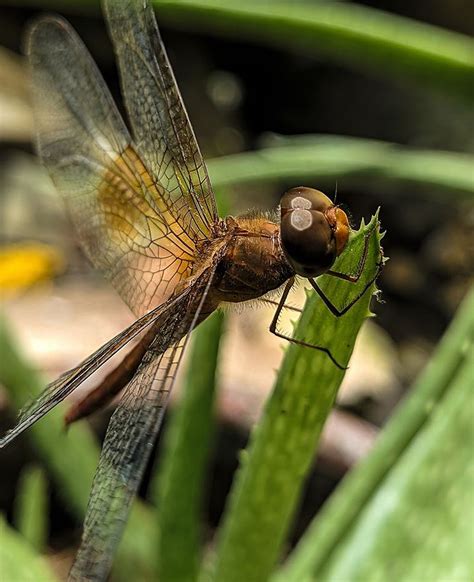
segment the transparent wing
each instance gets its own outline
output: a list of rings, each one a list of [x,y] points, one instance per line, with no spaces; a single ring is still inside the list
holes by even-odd
[[[172,299],[143,316],[126,329],[110,340],[76,367],[70,370],[48,385],[38,397],[21,411],[17,424],[0,439],[0,449],[5,446],[25,430],[39,420],[53,408],[62,401],[116,353],[147,328],[155,324],[159,325],[163,314],[179,305],[187,296],[190,291],[186,291],[176,299]]]
[[[93,483],[80,548],[70,574],[70,579],[80,581],[86,579],[92,581],[104,580],[111,566],[114,554],[124,528],[131,503],[138,487],[153,446],[184,347],[185,337],[199,320],[202,306],[208,291],[213,272],[202,276],[190,294],[182,298],[179,303],[167,311],[160,324],[160,333],[151,344],[136,374],[125,390],[118,407],[110,420],[98,467]]]
[[[189,198],[183,198],[181,206],[171,206],[171,198],[164,185],[151,175],[137,151],[97,68],[78,36],[64,20],[51,17],[38,21],[31,29],[27,45],[33,80],[33,91],[38,133],[38,146],[41,157],[57,187],[64,195],[84,249],[94,265],[101,269],[135,313],[140,315],[167,299],[179,282],[190,274],[195,252],[195,241],[185,230],[182,215]]]
[[[207,238],[213,223],[218,219],[215,201],[206,167],[189,120],[150,5],[146,0],[105,0],[104,7],[119,66],[123,93],[133,133],[139,152],[154,178],[164,186],[169,196],[169,204],[176,207],[185,229],[193,234],[194,239]]]

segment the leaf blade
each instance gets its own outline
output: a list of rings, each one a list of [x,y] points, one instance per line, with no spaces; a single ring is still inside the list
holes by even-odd
[[[392,467],[408,448],[420,430],[428,421],[436,405],[441,402],[449,391],[452,379],[456,377],[458,370],[463,369],[468,355],[472,350],[474,334],[474,290],[471,290],[460,308],[454,321],[446,333],[433,358],[416,383],[412,391],[387,427],[368,458],[345,480],[310,526],[284,567],[274,580],[289,582],[308,581],[323,574],[340,544],[344,544],[344,539],[375,494],[380,483],[389,478]]]

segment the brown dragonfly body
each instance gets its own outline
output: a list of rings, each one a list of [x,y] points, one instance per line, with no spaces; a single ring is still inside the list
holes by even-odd
[[[208,174],[180,95],[150,5],[144,0],[104,0],[104,11],[117,58],[130,129],[125,125],[101,76],[87,50],[66,21],[53,17],[42,18],[31,27],[26,48],[32,73],[39,156],[65,200],[85,254],[116,289],[138,320],[51,384],[21,414],[17,424],[0,441],[4,447],[64,399],[125,346],[135,344],[116,369],[109,373],[99,386],[70,410],[66,418],[68,423],[85,416],[121,392],[120,400],[110,420],[90,497],[81,544],[69,579],[99,581],[107,577],[131,504],[152,449],[189,332],[222,304],[255,300],[284,286],[269,330],[284,338],[277,328],[278,318],[297,275],[306,278],[335,316],[342,316],[372,284],[372,280],[349,305],[338,311],[320,289],[314,277],[325,274],[356,283],[365,265],[367,241],[355,275],[330,270],[337,256],[344,251],[350,231],[346,214],[325,195],[311,188],[296,187],[281,197],[279,218],[275,221],[263,216],[219,217]],[[309,346],[323,352],[339,367],[337,360],[325,346]],[[305,346],[303,341],[285,338]]]
[[[278,224],[264,217],[253,216],[251,217],[229,217],[215,225],[215,237],[205,241],[198,247],[193,271],[199,274],[205,267],[215,263],[215,270],[208,293],[199,315],[197,323],[201,322],[223,303],[234,303],[257,299],[279,288],[296,274],[286,259],[280,243],[280,228]],[[158,320],[124,359],[119,366],[106,376],[99,386],[87,394],[84,399],[74,404],[67,413],[65,420],[67,425],[94,412],[108,403],[116,394],[120,392],[133,377],[142,359],[154,337],[158,334],[163,324]],[[176,291],[177,296],[186,284],[193,280],[193,272],[189,281],[187,279]],[[163,351],[170,346],[162,346]]]
[[[280,243],[280,230],[279,225],[265,218],[256,217],[248,218],[243,217],[236,219],[229,217],[226,222],[228,241],[225,248],[225,253],[217,265],[215,280],[210,293],[212,299],[216,302],[239,302],[259,298],[263,295],[280,287],[295,273],[285,258]]]

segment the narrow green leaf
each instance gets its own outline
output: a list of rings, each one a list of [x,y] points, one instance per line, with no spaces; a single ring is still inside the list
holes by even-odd
[[[426,195],[440,196],[448,189],[459,196],[472,200],[474,192],[474,183],[472,172],[474,158],[466,154],[444,151],[419,150],[381,141],[328,135],[309,136],[278,137],[271,140],[275,147],[265,147],[257,151],[241,153],[214,159],[207,162],[214,186],[225,186],[233,184],[257,184],[275,180],[300,180],[316,178],[330,180],[352,179],[363,180],[365,189],[376,189],[380,195],[380,180],[401,182],[435,188],[426,188]],[[391,190],[382,190],[382,195],[389,196]]]
[[[369,69],[392,80],[395,76],[412,79],[417,83],[429,85],[472,101],[474,76],[474,42],[468,37],[413,20],[352,3],[336,2],[314,2],[310,3],[237,0],[153,0],[160,20],[182,28],[191,28],[235,38],[240,41],[244,39],[285,49],[318,55],[324,54],[335,60],[363,69]]]
[[[317,56],[323,54],[336,61],[371,71],[392,81],[394,77],[411,78],[415,83],[427,85],[472,101],[474,74],[473,42],[469,37],[416,21],[349,2],[303,2],[255,0],[153,0],[160,22],[183,28],[204,31],[236,39],[250,41]],[[71,11],[98,9],[99,0],[24,0],[21,4],[46,7],[66,8]]]
[[[260,582],[267,579],[281,554],[283,544],[296,508],[301,490],[315,453],[315,448],[325,421],[331,410],[336,394],[344,375],[324,353],[294,345],[289,346],[272,395],[268,402],[262,419],[253,432],[249,449],[242,458],[218,541],[214,580],[221,582]],[[313,344],[329,348],[336,359],[345,366],[349,360],[357,334],[364,320],[369,314],[369,305],[374,284],[345,316],[336,319],[321,301],[311,294],[297,328],[297,336]],[[376,264],[380,259],[378,224],[375,216],[368,226],[359,230],[335,265],[335,269],[344,272],[355,272],[363,251],[365,233],[371,233],[367,259],[361,280],[355,285],[329,277],[321,277],[320,284],[327,295],[341,309],[372,280],[377,270]]]
[[[43,557],[36,553],[32,546],[27,542],[14,529],[9,527],[0,513],[0,579],[5,582],[55,582],[57,578],[47,564]]]
[[[48,494],[46,477],[42,468],[37,466],[28,466],[22,472],[15,500],[14,522],[15,526],[24,538],[39,552],[44,552],[47,543],[48,533]]]
[[[199,327],[193,335],[192,346],[186,379],[184,392],[179,404],[173,412],[165,435],[165,449],[157,477],[156,487],[159,525],[159,536],[157,552],[159,580],[163,582],[191,582],[197,578],[201,554],[202,501],[210,443],[214,432],[213,408],[219,343],[223,324],[223,314],[219,312],[213,315]]]
[[[393,576],[397,579],[464,579],[454,577],[457,563],[461,572],[471,554],[466,554],[463,538],[468,539],[466,528],[472,525],[472,495],[473,486],[472,425],[472,373],[474,330],[474,289],[466,299],[428,366],[397,413],[384,431],[371,454],[343,483],[308,529],[277,580],[288,582],[304,582],[322,578],[335,579],[328,574],[337,571],[337,565],[347,569],[352,554],[353,575],[350,579],[379,579],[384,566],[390,562],[394,567],[411,569]],[[362,562],[372,565],[371,570],[358,577],[364,566],[353,554],[360,554]],[[430,563],[436,564],[443,576],[429,576]],[[393,548],[399,550],[397,567],[391,553]],[[395,546],[389,547],[393,534],[400,537]],[[421,541],[428,523],[429,534]],[[441,547],[445,555],[438,561]],[[455,551],[453,544],[459,544],[459,551]],[[419,528],[415,527],[414,520],[419,520]],[[438,548],[432,548],[435,537]],[[379,547],[383,539],[385,549]],[[411,534],[405,528],[413,528]]]
[[[473,453],[474,431],[472,407],[465,405],[472,400],[472,390],[474,375],[474,353],[471,349],[470,357],[464,361],[450,382],[448,392],[432,411],[430,417],[407,449],[375,492],[369,503],[364,507],[353,527],[338,545],[337,549],[314,580],[346,580],[383,581],[389,578],[399,580],[449,580],[470,581],[474,572],[474,540],[473,535],[474,513],[473,495],[474,489],[474,457]]]

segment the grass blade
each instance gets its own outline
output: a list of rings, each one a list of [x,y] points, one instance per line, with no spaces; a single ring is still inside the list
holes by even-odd
[[[206,321],[194,333],[184,392],[178,407],[174,409],[166,431],[164,456],[161,461],[156,486],[157,493],[159,528],[158,556],[159,562],[158,572],[161,582],[179,582],[184,580],[191,582],[197,578],[202,550],[201,546],[202,500],[209,448],[214,430],[213,407],[215,391],[216,371],[220,338],[223,325],[223,313],[217,312]]]
[[[41,467],[35,466],[30,466],[25,468],[22,472],[15,501],[14,521],[16,528],[29,543],[39,552],[43,552],[46,548],[48,536],[48,494],[46,477]]]
[[[474,42],[468,37],[413,20],[352,3],[334,2],[322,2],[302,3],[292,2],[197,0],[154,0],[161,22],[166,22],[182,28],[193,28],[231,37],[240,41],[244,39],[285,49],[317,55],[324,54],[336,61],[363,69],[368,69],[391,80],[395,77],[410,78],[416,82],[434,87],[472,101],[472,86],[474,79]]]
[[[160,22],[183,28],[209,32],[239,40],[245,40],[320,57],[322,53],[334,60],[387,77],[392,81],[394,77],[409,78],[419,84],[430,86],[471,101],[473,97],[472,86],[474,79],[474,44],[469,37],[413,20],[352,3],[336,2],[311,2],[226,0],[153,0]],[[99,6],[98,0],[77,0],[73,2],[62,0],[24,0],[21,4],[60,8],[82,12]]]
[[[442,428],[447,417],[451,418],[450,422],[457,423],[456,415],[445,411],[443,402],[449,401],[451,391],[455,391],[454,401],[447,407],[456,406],[457,398],[464,398],[464,406],[473,397],[468,394],[461,396],[466,388],[465,380],[469,379],[469,357],[473,362],[474,322],[474,289],[466,299],[428,366],[414,386],[410,395],[385,430],[370,456],[347,478],[312,524],[292,555],[278,580],[289,582],[301,582],[319,577],[326,568],[352,528],[356,528],[361,515],[371,506],[372,498],[377,498],[377,491],[386,483],[390,486],[392,468],[409,452],[412,441],[416,449],[418,433],[431,424],[441,422],[440,427],[432,430],[451,431],[449,427]],[[450,455],[462,460],[468,442],[472,442],[472,423],[468,431],[464,414],[460,411],[459,421],[465,426],[455,438],[459,438],[462,434],[467,435],[462,446],[452,446]],[[438,488],[437,481],[425,482],[426,489],[419,501],[428,496],[430,487]],[[448,479],[452,485],[459,477],[465,486],[464,477],[454,472]],[[420,470],[411,466],[412,476],[421,475]],[[472,453],[466,465],[472,472]],[[445,456],[437,452],[438,458],[447,463]],[[468,385],[472,385],[472,374]],[[403,491],[398,491],[397,496],[402,495]],[[386,512],[379,515],[387,517]],[[438,413],[437,408],[442,405]]]
[[[363,509],[357,521],[341,542],[320,573],[313,578],[319,580],[382,580],[390,577],[399,580],[469,580],[473,572],[473,521],[474,458],[472,448],[474,433],[471,407],[465,405],[472,399],[472,383],[474,376],[474,354],[471,350],[471,357],[465,360],[450,382],[448,391],[434,409],[427,423],[422,427],[401,458],[397,460],[389,474],[376,490],[369,503]]]
[[[12,528],[8,526],[2,515],[0,515],[0,550],[1,580],[7,582],[54,582],[58,580],[47,564],[43,557],[37,554],[31,545],[25,541],[23,537]]]
[[[426,196],[440,196],[447,190],[467,199],[473,200],[474,190],[474,181],[472,177],[473,157],[466,154],[444,151],[419,150],[381,141],[328,135],[314,135],[312,136],[279,137],[271,140],[275,147],[265,147],[254,152],[248,152],[211,159],[208,164],[214,186],[266,183],[270,180],[285,180],[324,179],[333,181],[342,179],[363,180],[365,189],[375,188],[380,196],[380,180],[395,181],[423,186],[434,186],[426,189]],[[382,194],[389,195],[391,190],[383,190]]]

